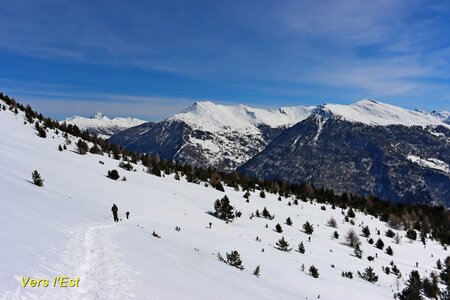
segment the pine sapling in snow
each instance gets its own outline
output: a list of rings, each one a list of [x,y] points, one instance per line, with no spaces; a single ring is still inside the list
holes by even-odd
[[[44,180],[41,177],[41,176],[37,170],[34,170],[32,173],[32,177],[33,183],[37,186],[42,187],[43,185]]]

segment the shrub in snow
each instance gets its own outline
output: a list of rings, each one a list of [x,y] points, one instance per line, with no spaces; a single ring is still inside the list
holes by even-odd
[[[45,128],[40,126],[38,121],[36,121],[35,126],[35,128],[39,137],[44,138],[46,138],[47,134],[46,133]]]
[[[41,177],[41,176],[37,170],[34,170],[32,173],[32,177],[33,183],[37,186],[42,187],[43,185],[44,180]]]
[[[339,238],[339,233],[336,231],[334,231],[333,236],[336,240],[337,239]]]
[[[416,240],[417,238],[417,232],[413,229],[409,229],[406,234],[406,237],[412,240]]]
[[[99,148],[97,144],[95,144],[90,148],[89,152],[92,154],[99,154],[101,153],[101,149]]]
[[[282,251],[288,252],[292,250],[292,248],[289,248],[289,244],[284,238],[283,236],[276,244],[277,247],[276,248]]]
[[[347,233],[346,237],[345,238],[350,247],[355,247],[356,245],[360,245],[360,241],[358,236],[353,229],[350,229]]]
[[[405,288],[402,292],[398,294],[398,298],[401,300],[422,299],[423,299],[422,294],[421,296],[422,282],[419,274],[417,270],[413,270],[411,273]]]
[[[319,277],[319,273],[317,268],[313,265],[311,265],[309,269],[309,272],[310,276],[314,277],[312,278],[317,278]]]
[[[226,261],[219,252],[217,255],[218,260],[236,268],[241,269],[239,270],[244,270],[244,266],[242,265],[242,261],[238,252],[234,250],[229,253],[226,253]]]
[[[133,167],[129,162],[126,162],[126,163],[122,161],[122,162],[119,163],[119,167],[128,171],[130,171],[134,168]]]
[[[348,271],[342,271],[342,277],[344,277],[352,279],[353,277],[353,276],[352,272]]]
[[[226,195],[221,199],[217,199],[214,204],[214,211],[215,209],[214,215],[219,218],[223,220],[228,221],[234,219],[233,206],[230,205],[230,201]]]
[[[313,225],[311,225],[308,221],[303,225],[303,229],[305,233],[310,235],[312,234],[314,230]]]
[[[384,242],[379,238],[375,244],[375,247],[381,250],[384,248]]]
[[[354,254],[357,258],[361,259],[362,257],[363,252],[362,251],[360,248],[360,247],[357,243],[354,248]]]
[[[385,233],[386,236],[390,238],[396,237],[395,236],[394,230],[393,232],[391,229],[388,229]]]
[[[337,223],[334,217],[330,217],[330,218],[327,223],[327,226],[335,228],[337,227]]]
[[[79,139],[76,145],[78,153],[82,155],[86,154],[88,152],[89,148],[87,143],[81,139]]]
[[[114,170],[109,170],[107,173],[107,177],[113,180],[116,180],[120,178],[120,176],[117,170],[113,169]]]
[[[275,229],[276,232],[281,233],[283,232],[282,228],[280,224],[276,224]]]
[[[290,217],[289,216],[286,220],[286,225],[291,226],[293,225],[293,223]]]
[[[369,282],[374,283],[378,281],[378,277],[374,272],[372,267],[367,267],[363,273],[362,273],[358,271],[358,275],[363,279]]]
[[[262,212],[262,216],[265,218],[271,219],[273,218],[269,212],[265,206]]]
[[[260,193],[260,197],[263,198],[265,198],[265,192],[262,190]]]
[[[257,277],[261,276],[260,275],[260,265],[258,265],[253,272],[253,276],[254,275]]]
[[[159,236],[154,230],[152,233],[152,237],[153,236],[157,238],[161,238],[160,234]]]
[[[391,247],[389,245],[386,249],[386,252],[387,254],[392,256],[393,255],[393,251]]]
[[[350,218],[355,218],[355,214],[352,208],[349,208],[347,212],[347,217]]]
[[[301,242],[298,246],[298,252],[302,254],[306,253],[305,252],[305,248],[303,242]]]
[[[365,238],[366,236],[366,238],[370,236],[370,230],[368,226],[364,226],[362,229],[362,233]]]

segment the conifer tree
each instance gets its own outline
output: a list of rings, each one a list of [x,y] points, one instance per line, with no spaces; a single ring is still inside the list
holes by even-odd
[[[277,225],[276,223],[275,230],[276,232],[281,233],[283,232],[281,225],[278,223]]]
[[[393,250],[389,245],[386,249],[386,254],[391,255],[392,257],[393,254]]]
[[[350,229],[345,237],[346,241],[348,242],[349,246],[354,248],[355,246],[360,244],[360,242],[359,238],[353,229]]]
[[[374,283],[378,281],[378,277],[374,272],[372,267],[367,267],[363,273],[362,273],[358,271],[358,275],[363,279],[369,282]]]
[[[277,245],[277,249],[281,250],[282,251],[288,252],[292,250],[292,248],[289,248],[289,244],[284,238],[283,236],[276,244]]]
[[[254,275],[259,278],[260,274],[260,265],[258,265],[253,272],[253,276]]]
[[[37,170],[34,170],[32,173],[32,177],[33,183],[37,186],[42,187],[43,185],[44,180],[41,177],[41,176]]]
[[[299,246],[298,244],[298,252],[302,254],[306,253],[305,252],[305,248],[303,242],[300,242]]]
[[[379,238],[375,244],[375,247],[381,250],[384,248],[384,242]]]
[[[88,151],[89,150],[88,145],[86,142],[81,139],[79,139],[76,145],[78,153],[82,155],[85,155]]]
[[[422,294],[421,296],[422,282],[419,274],[417,270],[413,270],[411,273],[405,288],[399,295],[399,299],[402,300],[419,300],[423,299]]]
[[[226,195],[221,199],[217,199],[214,204],[214,208],[215,210],[214,215],[223,220],[228,221],[234,219],[233,206],[230,205],[230,201]]]
[[[354,254],[357,258],[361,259],[362,257],[362,250],[360,248],[359,244],[356,244],[354,248]]]
[[[313,225],[311,225],[308,221],[303,225],[303,229],[305,233],[310,235],[312,234],[314,230]]]
[[[289,216],[286,220],[286,225],[291,226],[293,225],[293,223],[290,217]]]
[[[366,238],[370,236],[370,230],[368,226],[364,226],[362,229],[362,233],[365,238],[366,236]]]
[[[319,277],[319,273],[317,268],[313,265],[311,265],[309,269],[309,272],[310,276],[314,277],[312,278],[317,278]]]

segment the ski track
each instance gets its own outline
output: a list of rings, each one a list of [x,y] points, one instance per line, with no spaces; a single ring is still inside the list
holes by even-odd
[[[106,225],[104,224],[97,224],[95,225],[86,225],[80,228],[70,229],[66,229],[65,232],[70,238],[68,246],[62,255],[62,259],[58,264],[48,265],[43,267],[48,276],[36,276],[36,278],[49,278],[51,282],[54,276],[59,276],[80,277],[80,282],[79,287],[55,287],[51,286],[47,287],[24,288],[20,285],[16,290],[8,292],[0,297],[3,300],[22,300],[27,299],[46,300],[79,299],[86,300],[103,299],[119,300],[135,298],[131,291],[132,281],[129,275],[132,271],[121,259],[121,255],[117,251],[117,246],[113,240],[113,234],[122,228],[117,224]],[[20,284],[21,278],[17,278]]]

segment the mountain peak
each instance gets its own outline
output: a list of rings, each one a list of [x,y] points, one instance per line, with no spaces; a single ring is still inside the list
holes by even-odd
[[[90,117],[92,119],[98,119],[100,120],[105,118],[108,119],[108,117],[104,114],[101,112],[99,111],[97,112]]]
[[[348,121],[362,123],[374,126],[400,125],[409,126],[420,126],[425,127],[431,125],[442,125],[447,126],[438,118],[430,114],[415,110],[410,110],[393,105],[373,100],[374,99],[363,99],[349,105],[335,104],[327,104],[320,107],[332,114]]]

